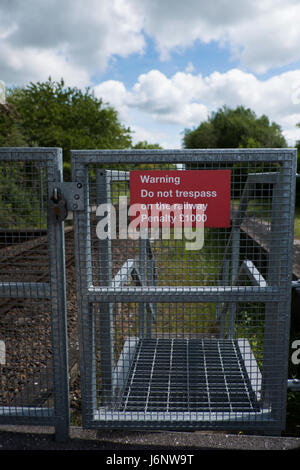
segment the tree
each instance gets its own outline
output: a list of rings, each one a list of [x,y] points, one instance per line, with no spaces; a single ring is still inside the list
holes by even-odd
[[[103,103],[101,99],[97,99],[88,87],[84,92],[76,88],[65,87],[64,81],[54,82],[50,79],[43,83],[30,84],[23,88],[15,88],[8,91],[8,110],[7,114],[3,111],[0,117],[0,145],[18,146],[22,140],[22,145],[48,147],[59,147],[63,149],[65,169],[69,177],[70,155],[70,149],[117,149],[128,148],[132,146],[131,129],[122,126],[118,119],[118,115],[115,109]],[[15,145],[12,138],[7,139],[14,134],[19,133]]]
[[[13,146],[18,147],[27,146],[28,144],[22,132],[21,126],[19,122],[19,116],[15,108],[12,104],[0,105],[0,147],[8,147]]]
[[[185,148],[217,148],[218,144],[217,139],[217,134],[215,129],[213,123],[209,121],[206,121],[202,123],[194,130],[185,129],[184,134],[184,138],[183,140]]]
[[[146,149],[161,148],[156,144],[150,144],[145,141],[132,146],[131,129],[125,127],[119,122],[116,110],[95,97],[89,89],[82,91],[76,88],[65,87],[64,81],[54,82],[50,79],[44,83],[30,83],[27,87],[9,89],[7,96],[7,101],[4,105],[0,105],[0,147],[59,147],[63,148],[64,168],[64,181],[71,179],[70,154],[70,149],[120,149],[127,148]],[[29,178],[26,178],[27,167],[25,162],[9,164],[0,167],[0,206],[5,209],[0,216],[0,224],[22,227],[29,223],[36,227],[39,213],[39,201]],[[128,169],[128,164],[112,164],[110,168]],[[22,207],[23,211],[16,220],[13,207]],[[90,177],[95,179],[95,171],[90,171]]]
[[[235,109],[231,109],[225,106],[210,116],[207,121],[203,122],[196,128],[192,130],[187,129],[184,133],[183,143],[185,148],[272,148],[282,148],[287,147],[286,141],[281,132],[281,128],[278,124],[269,121],[268,117],[264,115],[258,118],[252,110],[239,106]],[[248,165],[244,165],[238,162],[231,165],[232,177],[237,174],[242,184],[234,186],[234,197],[240,197],[240,192],[243,184],[246,180],[249,169]],[[263,168],[256,165],[253,171],[263,171]],[[264,195],[262,186],[260,195]],[[219,163],[214,166],[218,167]],[[195,167],[192,163],[191,167]]]
[[[285,139],[282,134],[280,126],[274,122],[270,122],[267,116],[263,115],[259,118],[252,110],[239,106],[234,110],[224,106],[210,116],[207,121],[203,122],[196,128],[191,130],[187,128],[184,132],[183,144],[184,148],[260,148],[282,148],[287,146]]]
[[[149,149],[162,149],[162,147],[158,144],[150,144],[146,141],[140,141],[134,145],[133,148],[134,149],[138,149],[142,150]]]

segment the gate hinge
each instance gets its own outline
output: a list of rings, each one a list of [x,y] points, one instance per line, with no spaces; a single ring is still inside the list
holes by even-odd
[[[56,219],[61,221],[65,219],[68,215],[68,211],[79,211],[84,210],[84,199],[83,184],[79,182],[53,182],[49,184],[49,188],[50,206],[54,213],[56,217]]]

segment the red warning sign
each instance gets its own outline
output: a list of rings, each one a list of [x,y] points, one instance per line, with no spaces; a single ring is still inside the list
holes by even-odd
[[[165,226],[176,227],[184,226],[193,227],[202,224],[207,227],[230,227],[230,196],[231,174],[229,170],[137,170],[130,172],[130,196],[131,218],[140,217],[141,227]]]

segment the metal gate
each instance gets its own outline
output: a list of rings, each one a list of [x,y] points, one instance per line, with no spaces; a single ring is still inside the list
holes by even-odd
[[[64,236],[63,224],[53,210],[58,202],[51,199],[56,195],[51,193],[62,179],[62,153],[60,149],[44,148],[0,148],[0,423],[5,424],[49,425],[55,427],[57,440],[64,440],[68,437],[69,415],[67,343],[66,339],[66,298]]]
[[[72,179],[84,188],[84,208],[74,211],[74,218],[80,346],[83,425],[90,428],[179,429],[217,429],[277,432],[285,427],[290,301],[291,287],[296,151],[287,149],[273,150],[232,150],[136,151],[72,151]],[[182,226],[174,226],[167,202],[175,202],[177,197]],[[184,227],[186,214],[195,224]],[[148,215],[156,211],[158,227]],[[146,225],[142,224],[141,214],[146,208]]]

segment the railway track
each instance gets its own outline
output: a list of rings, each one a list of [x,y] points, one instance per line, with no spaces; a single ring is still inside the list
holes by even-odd
[[[0,364],[0,406],[50,406],[53,397],[52,382],[52,370],[51,309],[49,300],[38,300],[14,298],[0,298],[0,338],[6,342],[6,364]],[[41,236],[28,239],[20,237],[11,237],[12,244],[8,243],[10,237],[6,235],[7,246],[3,247],[3,236],[0,251],[0,282],[49,282],[48,242],[46,233]],[[69,348],[70,370],[77,370],[78,357],[76,308],[74,270],[73,227],[65,229],[66,260],[68,295],[68,299],[71,305],[68,309]]]
[[[0,282],[8,282],[12,281],[27,282],[45,282],[49,281],[48,246],[47,234],[27,240],[19,237],[19,243],[10,245],[5,248],[0,249]],[[73,229],[71,227],[65,230],[66,255],[66,267],[71,266],[74,262],[74,251],[69,248],[73,240]],[[25,300],[8,298],[10,299],[0,299],[0,315],[4,314],[16,307],[21,308]],[[11,238],[7,237],[8,241]]]
[[[0,406],[51,406],[53,399],[53,375],[51,321],[51,306],[48,299],[28,299],[0,298],[0,339],[6,343],[6,364],[0,364]],[[0,281],[39,282],[47,282],[49,274],[47,236],[43,235],[30,240],[0,248]],[[79,371],[79,357],[76,282],[75,258],[73,240],[73,227],[66,228],[65,237],[66,269],[67,319],[68,349],[70,386],[70,408],[77,408],[80,402]],[[98,243],[97,239],[93,239],[93,246]],[[119,269],[120,265],[114,268]]]

